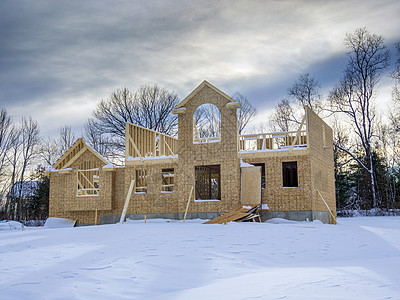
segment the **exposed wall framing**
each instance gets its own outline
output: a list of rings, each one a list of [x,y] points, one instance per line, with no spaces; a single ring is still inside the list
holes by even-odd
[[[147,170],[143,169],[138,169],[140,170],[136,170],[135,175],[136,173],[135,184],[135,193],[147,193]]]
[[[138,157],[141,158],[149,157],[170,156],[175,154],[177,149],[177,139],[173,137],[133,124],[129,123],[126,123],[125,132],[125,152],[126,159]]]
[[[162,187],[161,192],[173,192],[174,190],[174,185],[175,187],[174,181],[175,173],[173,168],[169,168],[167,169],[162,169]]]
[[[206,166],[195,166],[195,199],[202,200],[214,199],[219,200],[221,199],[221,184],[220,165],[210,165]]]

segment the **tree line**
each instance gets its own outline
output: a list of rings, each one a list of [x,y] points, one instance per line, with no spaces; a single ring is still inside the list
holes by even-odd
[[[279,102],[270,119],[271,127],[276,130],[294,130],[299,123],[300,115],[304,113],[304,107],[308,106],[324,118],[334,131],[334,153],[337,208],[342,211],[379,209],[388,210],[400,208],[400,159],[399,155],[400,135],[400,127],[399,123],[400,113],[400,42],[395,45],[397,61],[389,76],[393,79],[392,96],[389,113],[385,115],[381,111],[377,102],[377,96],[380,87],[379,82],[388,72],[390,65],[390,53],[385,44],[382,36],[371,33],[365,28],[359,28],[353,33],[347,33],[344,42],[348,50],[347,57],[347,63],[341,77],[325,98],[321,96],[321,84],[311,74],[302,74],[288,90],[288,97]]]

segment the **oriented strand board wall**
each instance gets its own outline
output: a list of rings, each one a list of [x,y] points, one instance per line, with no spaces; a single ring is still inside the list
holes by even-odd
[[[127,211],[127,214],[145,214],[168,213],[174,213],[178,212],[177,202],[180,196],[179,189],[179,184],[176,179],[177,174],[179,174],[179,171],[177,163],[161,163],[153,164],[155,163],[148,164],[139,162],[136,164],[126,166],[124,182],[125,182],[124,197],[127,195],[131,180],[135,179],[136,170],[146,170],[147,174],[147,194],[136,194],[134,191],[131,197],[130,204]],[[168,169],[173,168],[175,173],[174,180],[175,187],[174,188],[174,192],[166,193],[162,193],[162,169]],[[123,208],[123,203],[120,203],[120,211],[117,211],[117,214],[120,214]]]
[[[77,170],[83,161],[96,161],[101,166],[105,164],[100,159],[87,149],[71,166],[72,170],[68,172],[50,172],[50,179],[49,215],[52,217],[60,217],[78,219],[78,223],[87,224],[94,224],[95,209],[102,210],[110,210],[112,207],[114,176],[114,171],[107,171],[100,169],[99,183],[100,191],[98,196],[76,197],[77,187]]]
[[[325,200],[328,204],[330,208],[336,216],[335,180],[334,177],[333,140],[333,136],[332,129],[321,119],[313,112],[311,110],[307,110],[308,118],[308,132],[309,140],[310,160],[311,170],[313,210],[322,211],[328,211],[317,191],[320,191]]]
[[[231,209],[233,205],[240,203],[239,187],[240,185],[239,178],[240,166],[237,150],[237,123],[236,108],[229,108],[225,105],[232,100],[225,97],[206,85],[184,105],[186,109],[185,113],[178,115],[178,130],[179,134],[178,149],[178,157],[179,155],[177,181],[179,184],[178,212],[184,212],[191,188],[195,185],[195,166],[220,164],[221,184],[221,200],[210,202],[192,202],[189,208],[189,212],[222,212]],[[193,144],[193,114],[199,106],[207,103],[213,104],[219,109],[221,116],[221,142]]]
[[[246,204],[257,205],[261,204],[261,167],[258,166],[254,167],[241,167],[241,204]]]
[[[276,157],[270,156],[262,158],[246,158],[246,155],[243,155],[243,161],[251,164],[254,163],[265,163],[265,179],[266,185],[265,189],[262,189],[262,203],[267,204],[269,208],[269,211],[307,211],[312,209],[311,198],[311,172],[309,160],[309,155],[292,155],[279,153]],[[282,165],[283,162],[289,162],[292,161],[297,161],[298,175],[298,188],[283,188]]]

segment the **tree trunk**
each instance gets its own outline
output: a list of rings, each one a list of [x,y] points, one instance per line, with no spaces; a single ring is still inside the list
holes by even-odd
[[[377,207],[376,192],[374,173],[374,170],[372,157],[372,153],[373,152],[369,151],[369,164],[370,164],[368,172],[369,172],[370,176],[371,183],[372,201],[372,208],[376,208]]]

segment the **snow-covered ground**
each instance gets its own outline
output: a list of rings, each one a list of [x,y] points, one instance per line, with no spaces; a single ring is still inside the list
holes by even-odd
[[[200,220],[183,223],[178,221],[168,222],[163,221],[131,222],[124,224],[56,229],[26,228],[22,231],[0,231],[0,299],[259,299],[400,299],[400,217],[361,217],[357,218],[339,219],[339,225],[326,225],[316,222],[307,223],[303,222],[239,223],[230,223],[226,225],[202,225]]]

